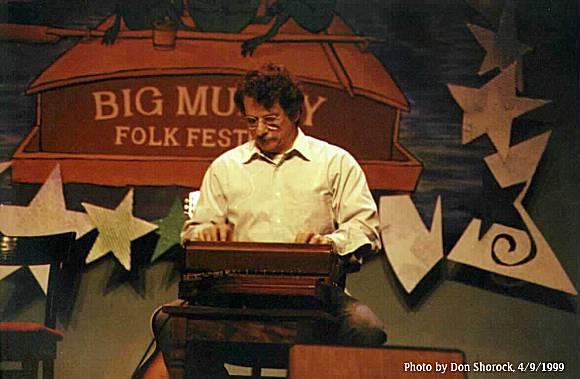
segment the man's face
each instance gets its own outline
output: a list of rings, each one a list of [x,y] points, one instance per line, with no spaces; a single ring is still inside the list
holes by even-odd
[[[255,139],[256,146],[264,153],[278,154],[286,152],[290,149],[297,135],[297,128],[294,122],[290,120],[281,106],[276,102],[272,107],[268,109],[256,102],[256,100],[250,97],[244,97],[245,117],[251,138]]]

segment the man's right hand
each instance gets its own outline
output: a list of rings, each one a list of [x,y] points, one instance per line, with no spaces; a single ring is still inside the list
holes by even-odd
[[[233,241],[234,228],[232,224],[213,224],[206,227],[196,233],[193,240],[204,241],[223,241],[221,242],[229,241]]]

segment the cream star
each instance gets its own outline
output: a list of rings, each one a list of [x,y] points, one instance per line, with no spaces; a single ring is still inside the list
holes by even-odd
[[[493,224],[479,241],[479,236],[482,223],[480,219],[473,219],[447,257],[450,260],[468,265],[492,272],[526,281],[571,294],[577,296],[577,291],[558,260],[556,255],[521,203],[531,183],[550,136],[549,131],[511,147],[508,159],[502,160],[497,153],[486,157],[485,161],[499,184],[504,188],[518,183],[525,182],[526,186],[514,201],[513,206],[520,215],[525,226],[524,231],[500,224]],[[507,242],[506,236],[512,239],[512,243]]]
[[[0,280],[2,280],[7,277],[11,275],[14,272],[25,266],[2,265],[0,265]]]
[[[22,268],[27,267],[31,272],[46,296],[47,293],[50,270],[50,265],[46,265],[34,265],[26,266],[28,265],[7,266],[0,266],[0,280],[4,279],[10,275],[14,272]]]
[[[4,162],[0,162],[0,174],[2,173],[11,166],[11,161],[8,161]]]
[[[525,181],[526,185],[515,201],[521,201],[525,196],[547,145],[551,132],[549,131],[510,147],[509,157],[503,161],[497,153],[486,157],[484,159],[500,186],[505,188]]]
[[[481,14],[493,27],[497,27],[499,25],[499,21],[501,17],[502,12],[505,7],[505,1],[501,0],[465,0],[465,2],[475,10]]]
[[[513,64],[479,89],[448,84],[448,87],[453,97],[464,111],[463,124],[462,143],[466,144],[486,133],[497,150],[502,159],[506,158],[509,151],[512,121],[517,117],[549,102],[548,100],[526,98],[516,96],[515,79],[516,64]]]
[[[74,231],[77,239],[94,229],[85,213],[67,210],[63,190],[60,168],[58,164],[28,206],[0,205],[0,230],[4,235],[13,236],[37,236],[57,234]]]
[[[48,286],[50,270],[50,264],[44,265],[32,265],[28,266],[29,270],[30,270],[40,286],[45,294],[46,295],[48,290]]]
[[[520,213],[530,235],[524,231],[499,224],[494,224],[480,241],[478,238],[481,220],[473,219],[447,257],[451,261],[460,263],[498,274],[514,278],[568,293],[572,295],[577,295],[576,289],[559,262],[555,254],[541,233],[521,205],[514,204]],[[505,236],[510,236],[513,241],[513,246],[506,242]],[[536,254],[530,258],[533,243],[535,246]]]
[[[411,293],[422,280],[444,256],[443,244],[441,198],[437,199],[430,230],[426,227],[409,195],[395,195],[380,197],[380,214],[381,235],[387,257],[400,282],[407,292]]]
[[[90,219],[100,232],[86,259],[86,263],[92,262],[104,256],[110,252],[114,255],[128,272],[130,269],[131,240],[132,241],[158,228],[157,226],[146,221],[133,217],[132,213],[133,209],[133,190],[132,188],[118,206],[113,210],[108,209],[85,203],[82,203]]]
[[[531,51],[532,48],[517,41],[517,33],[513,17],[513,10],[506,8],[502,14],[500,20],[497,34],[480,26],[467,23],[468,27],[477,40],[480,45],[487,51],[479,71],[480,76],[495,68],[502,70],[506,68],[517,60],[523,55]]]

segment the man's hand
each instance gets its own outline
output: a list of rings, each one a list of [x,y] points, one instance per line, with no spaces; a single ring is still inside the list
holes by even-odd
[[[301,232],[296,235],[295,242],[296,243],[319,244],[329,244],[334,245],[333,241],[329,238],[323,235],[311,232]]]
[[[234,228],[232,224],[213,224],[201,230],[194,236],[194,240],[203,241],[219,241],[223,242],[228,241],[233,241],[233,236]]]

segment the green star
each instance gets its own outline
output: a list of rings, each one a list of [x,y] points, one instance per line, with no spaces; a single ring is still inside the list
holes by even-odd
[[[180,231],[185,220],[185,216],[181,201],[178,197],[172,205],[170,210],[166,217],[155,221],[154,222],[158,227],[157,233],[160,237],[156,245],[155,249],[151,258],[151,262],[153,262],[163,255],[172,247],[180,243]]]

